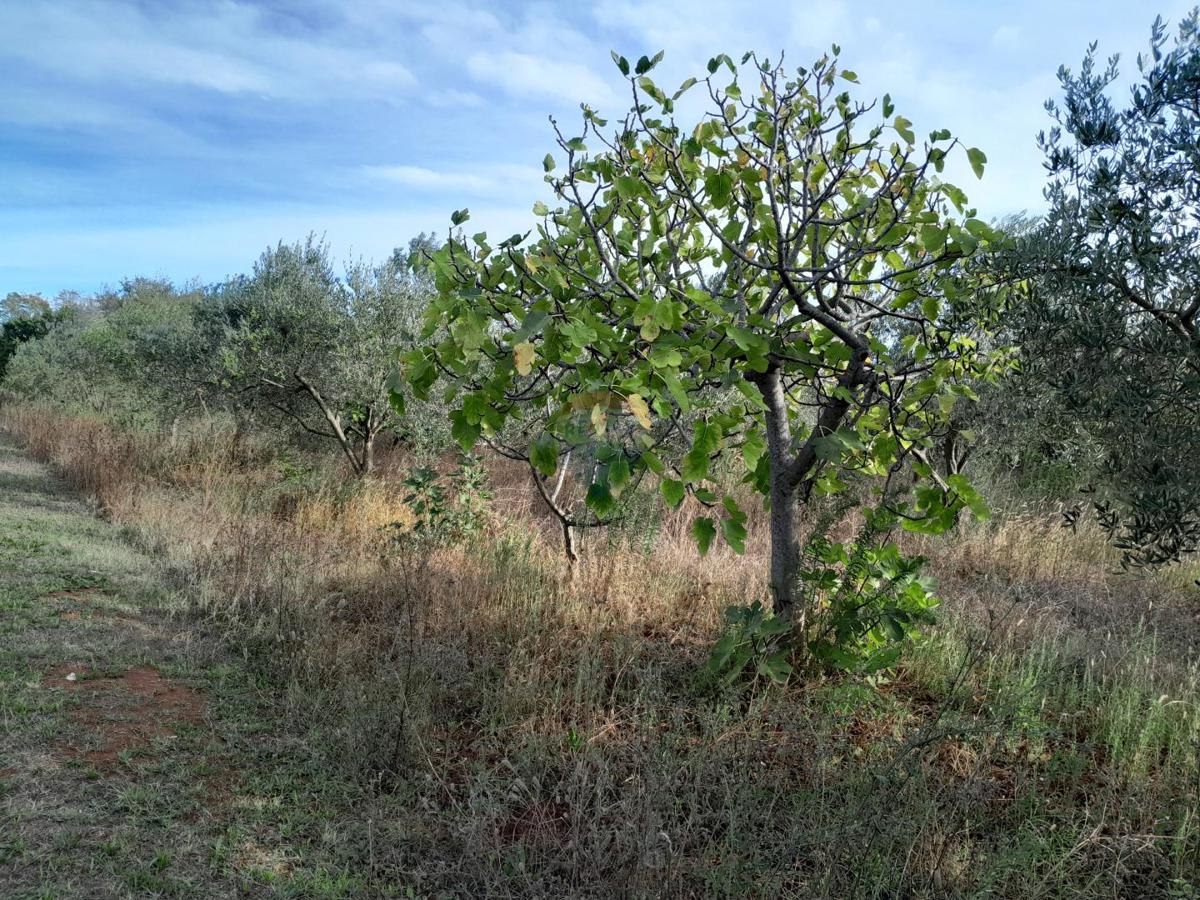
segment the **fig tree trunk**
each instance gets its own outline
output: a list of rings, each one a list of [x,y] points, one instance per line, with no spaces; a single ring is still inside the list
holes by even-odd
[[[788,419],[787,403],[779,370],[774,368],[754,379],[766,405],[767,446],[770,469],[769,501],[770,505],[770,561],[769,576],[774,612],[782,617],[795,615],[799,559],[799,550],[795,526],[796,487],[790,483],[791,455],[791,431]]]

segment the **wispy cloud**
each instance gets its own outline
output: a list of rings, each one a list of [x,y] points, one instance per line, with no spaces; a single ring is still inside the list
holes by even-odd
[[[369,176],[419,191],[491,194],[511,193],[515,190],[522,191],[528,196],[532,196],[543,182],[543,172],[535,167],[512,165],[484,164],[469,170],[438,170],[412,165],[385,165],[367,166],[364,170]]]
[[[616,95],[609,82],[597,75],[587,66],[572,62],[546,59],[530,54],[511,51],[482,51],[472,54],[467,61],[467,71],[477,80],[498,85],[511,95],[520,98],[538,98],[551,97],[570,102],[588,102],[595,106],[609,106],[616,103]]]
[[[407,90],[417,83],[412,71],[383,46],[364,53],[365,48],[344,46],[337,32],[298,34],[278,32],[255,4],[244,2],[180,5],[169,9],[113,0],[63,0],[59,2],[25,2],[0,5],[0,32],[9,38],[0,43],[0,61],[63,79],[73,79],[111,88],[134,86],[181,86],[225,94],[249,94],[294,100],[328,98],[354,84],[357,90],[375,94]]]
[[[628,89],[608,58],[612,48],[630,57],[667,51],[655,78],[669,89],[703,70],[710,55],[754,49],[799,66],[837,42],[868,98],[888,92],[921,132],[944,126],[990,156],[986,177],[979,183],[960,159],[949,169],[987,216],[1040,206],[1042,175],[1034,135],[1045,123],[1041,102],[1057,90],[1053,74],[1059,64],[1077,62],[1089,40],[1100,39],[1102,53],[1141,49],[1152,13],[1120,0],[1071,0],[982,5],[966,0],[919,0],[902,8],[859,0],[761,0],[750,12],[724,0],[599,0],[591,5],[535,0],[12,0],[0,3],[0,197],[0,290],[81,287],[144,271],[211,278],[245,267],[262,243],[324,230],[335,246],[382,253],[417,230],[443,227],[452,208],[471,207],[473,225],[506,234],[529,226],[532,201],[546,196],[539,161],[554,146],[547,115],[570,121],[585,101],[614,119],[628,107]],[[1196,0],[1162,0],[1163,14],[1175,21]],[[696,90],[677,110],[684,125],[705,98]]]

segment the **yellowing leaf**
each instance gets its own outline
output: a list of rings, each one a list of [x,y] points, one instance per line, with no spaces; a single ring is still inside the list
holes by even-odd
[[[626,399],[626,404],[629,410],[634,416],[642,427],[648,430],[652,427],[652,423],[649,413],[649,408],[647,402],[638,394],[630,394]]]
[[[601,437],[605,434],[607,425],[607,411],[604,406],[598,404],[592,407],[591,420],[594,430],[597,436]]]
[[[520,375],[527,375],[530,373],[535,354],[535,349],[533,344],[528,342],[522,342],[514,347],[513,353],[514,361],[517,370]]]

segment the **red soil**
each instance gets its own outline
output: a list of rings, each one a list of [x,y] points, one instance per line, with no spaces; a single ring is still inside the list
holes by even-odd
[[[147,666],[133,668],[116,677],[90,677],[81,666],[59,666],[43,678],[43,686],[62,689],[85,697],[70,712],[72,720],[90,733],[89,748],[81,748],[65,741],[62,748],[67,755],[85,762],[95,769],[111,771],[117,767],[120,754],[127,751],[145,751],[155,739],[173,736],[180,724],[196,725],[203,721],[206,705],[204,699],[193,690],[160,675],[157,670]],[[73,671],[78,680],[71,681],[66,678]]]

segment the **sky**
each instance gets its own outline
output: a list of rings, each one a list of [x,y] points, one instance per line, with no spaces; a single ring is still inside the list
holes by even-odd
[[[921,134],[943,127],[987,153],[990,164],[979,182],[960,159],[949,173],[986,217],[1040,208],[1043,177],[1035,135],[1049,123],[1042,102],[1056,94],[1058,65],[1077,65],[1090,41],[1099,41],[1101,55],[1119,52],[1130,70],[1157,12],[1175,23],[1196,0],[1159,0],[1157,8],[1122,0],[911,0],[902,4],[851,0],[595,0],[588,2],[492,2],[448,0],[0,0],[0,291],[91,292],[134,275],[211,282],[248,269],[266,246],[318,233],[341,258],[381,258],[422,230],[445,233],[452,210],[470,207],[471,226],[504,237],[532,226],[532,203],[545,195],[540,159],[554,147],[549,115],[570,131],[584,101],[615,121],[628,107],[627,88],[608,55],[614,49],[631,59],[665,50],[655,80],[671,89],[721,51],[737,58],[750,48],[801,66],[838,42],[843,65],[858,72],[863,97],[888,94]]]

